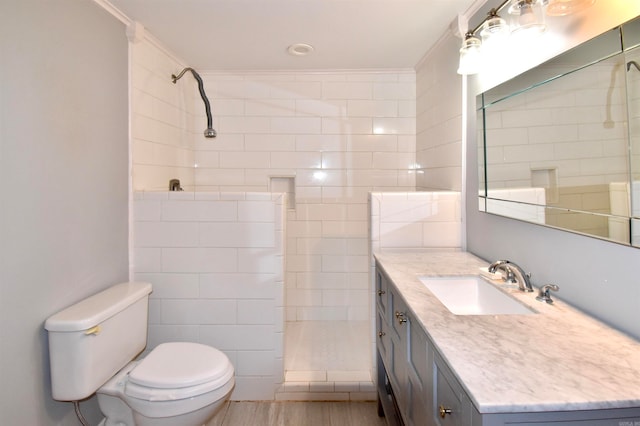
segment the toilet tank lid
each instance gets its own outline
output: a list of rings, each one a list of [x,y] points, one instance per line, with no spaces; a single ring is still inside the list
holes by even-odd
[[[137,301],[151,293],[152,287],[150,283],[142,282],[126,282],[111,286],[105,290],[87,298],[55,314],[47,319],[45,323],[45,329],[49,331],[64,332],[70,332],[86,330],[98,325]]]

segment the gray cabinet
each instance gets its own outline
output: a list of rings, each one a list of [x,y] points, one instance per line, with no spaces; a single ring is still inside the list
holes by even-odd
[[[543,425],[560,426],[628,426],[640,426],[640,408],[576,411],[524,413],[498,413],[482,414],[478,412],[471,400],[427,334],[428,324],[423,325],[415,318],[397,289],[380,268],[376,268],[376,317],[378,338],[377,343],[377,381],[379,414],[385,416],[390,426],[400,425],[417,426],[431,425],[442,426],[539,426]]]

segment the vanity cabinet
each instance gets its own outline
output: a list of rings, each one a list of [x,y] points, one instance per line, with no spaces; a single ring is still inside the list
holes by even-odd
[[[377,267],[375,273],[376,283],[377,369],[378,408],[380,416],[385,415],[390,426],[402,425],[415,426],[433,425],[440,426],[538,426],[542,425],[559,426],[640,426],[640,408],[520,413],[480,413],[439,352],[437,347],[427,334],[428,324],[422,324],[413,314],[395,286],[381,268]]]

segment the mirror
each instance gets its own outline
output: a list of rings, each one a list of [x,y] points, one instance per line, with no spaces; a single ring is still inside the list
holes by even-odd
[[[479,159],[479,209],[483,211],[640,247],[640,18],[585,43],[480,95],[478,99],[478,121]]]

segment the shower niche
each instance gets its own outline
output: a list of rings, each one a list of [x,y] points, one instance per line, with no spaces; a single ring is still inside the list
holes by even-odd
[[[640,17],[605,33],[545,63],[479,95],[477,102],[479,162],[479,209],[483,211],[634,246],[640,246]]]

